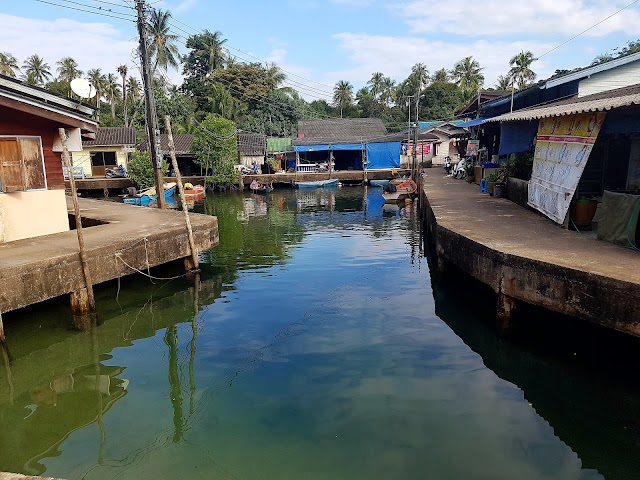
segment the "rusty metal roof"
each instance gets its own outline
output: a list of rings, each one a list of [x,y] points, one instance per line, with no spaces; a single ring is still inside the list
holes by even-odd
[[[486,122],[504,122],[534,120],[543,118],[609,110],[634,105],[640,105],[640,84],[617,89],[586,96],[582,97],[573,97],[568,99],[547,104],[543,106],[531,107],[495,117],[487,120]]]

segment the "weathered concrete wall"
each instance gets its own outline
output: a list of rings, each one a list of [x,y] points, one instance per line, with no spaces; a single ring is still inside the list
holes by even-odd
[[[103,201],[80,199],[82,215],[107,224],[83,229],[89,268],[93,283],[97,284],[142,270],[189,256],[189,244],[182,212],[143,207],[139,207]],[[0,277],[6,281],[0,291],[0,312],[7,312],[81,289],[84,284],[75,230],[33,239],[0,244]],[[219,244],[217,218],[190,213],[196,248],[200,252]]]
[[[430,199],[428,189],[421,188],[421,210],[428,242],[436,258],[437,267],[444,270],[450,264],[489,286],[497,293],[525,302],[602,325],[629,334],[640,336],[640,284],[637,279],[636,269],[640,264],[640,258],[623,249],[619,249],[620,259],[611,256],[611,246],[592,241],[592,250],[583,254],[591,257],[587,264],[593,265],[614,260],[622,265],[630,262],[628,280],[620,278],[619,272],[624,270],[611,268],[612,275],[606,275],[606,267],[598,274],[581,266],[582,258],[575,262],[575,267],[560,264],[551,260],[559,254],[548,250],[554,242],[553,238],[549,239],[549,232],[542,231],[536,222],[527,225],[526,217],[514,220],[517,224],[509,225],[509,218],[516,218],[513,214],[498,213],[495,218],[500,222],[496,231],[518,228],[522,231],[516,234],[518,241],[522,242],[522,248],[512,249],[509,244],[514,236],[493,242],[477,241],[483,236],[474,232],[484,232],[493,228],[489,214],[484,215],[481,222],[475,222],[473,216],[483,216],[482,208],[468,213],[466,226],[464,220],[464,210],[457,211],[452,204],[442,206],[442,192],[438,192]],[[458,216],[457,222],[444,222],[446,226],[438,223],[443,214],[434,212],[442,208],[447,208],[447,215]],[[555,240],[559,246],[566,247],[567,233],[556,228],[558,232]],[[546,250],[532,249],[538,238],[543,238]],[[575,237],[574,244],[577,251],[583,246],[579,244],[590,240]],[[468,210],[469,199],[461,198],[462,205]],[[535,214],[521,209],[522,216]],[[509,212],[519,207],[511,206]],[[494,199],[492,204],[502,200]]]
[[[7,242],[68,231],[69,227],[65,194],[64,190],[31,190],[31,191],[0,194],[0,242]]]
[[[509,177],[507,180],[507,198],[511,201],[523,207],[527,207],[528,197],[528,181]]]

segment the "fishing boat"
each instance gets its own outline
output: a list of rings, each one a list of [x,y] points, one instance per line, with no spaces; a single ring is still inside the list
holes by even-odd
[[[260,182],[256,180],[253,180],[249,187],[252,191],[253,193],[266,194],[272,191],[273,191],[273,185],[270,183],[266,183]]]
[[[390,180],[370,180],[369,183],[370,186],[375,187],[382,187],[390,182]]]
[[[385,202],[390,204],[399,202],[404,200],[408,198],[412,198],[416,194],[417,190],[417,186],[414,181],[409,179],[404,181],[397,185],[395,192],[383,192],[383,196],[385,200]]]
[[[201,200],[205,198],[205,187],[201,185],[197,185],[193,186],[192,184],[188,183],[184,185],[184,195],[187,200]]]
[[[331,179],[329,180],[324,180],[304,182],[295,182],[295,187],[299,189],[308,188],[306,189],[321,188],[328,188],[337,186],[338,182],[338,179]]]
[[[134,195],[129,195],[123,198],[123,202],[127,204],[140,205],[144,206],[148,205],[153,202],[157,201],[157,194],[155,186],[150,188],[142,191]],[[164,195],[165,199],[169,199],[174,195],[176,187],[176,183],[175,182],[164,184]]]

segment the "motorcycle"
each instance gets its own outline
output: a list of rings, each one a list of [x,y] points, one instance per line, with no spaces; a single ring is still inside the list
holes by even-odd
[[[471,160],[465,157],[464,157],[460,159],[460,161],[454,166],[453,171],[453,176],[458,179],[462,179],[466,178],[467,175],[466,170],[466,166]]]
[[[105,171],[105,177],[108,178],[126,178],[126,172],[123,166],[116,166],[118,167],[110,168],[106,168]]]

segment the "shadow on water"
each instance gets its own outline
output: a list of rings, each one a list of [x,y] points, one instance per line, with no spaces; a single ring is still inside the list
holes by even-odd
[[[508,337],[499,336],[495,328],[495,292],[462,273],[454,271],[443,281],[432,284],[436,313],[470,348],[481,356],[485,365],[503,379],[518,386],[536,411],[552,426],[556,435],[576,452],[582,460],[583,468],[595,469],[609,479],[637,479],[640,471],[640,385],[637,381],[637,369],[640,364],[640,340],[581,321],[531,306],[521,305],[513,319],[514,329]]]

